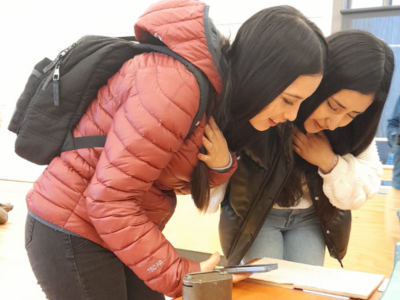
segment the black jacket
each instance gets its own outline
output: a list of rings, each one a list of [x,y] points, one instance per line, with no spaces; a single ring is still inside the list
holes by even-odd
[[[258,140],[245,148],[238,153],[238,168],[232,177],[228,186],[225,197],[221,205],[221,211],[219,227],[220,242],[225,256],[229,265],[238,264],[252,245],[273,206],[280,194],[290,171],[293,159],[291,150],[285,149],[285,143],[291,143],[291,136],[292,132],[291,125],[287,124],[263,132]],[[322,177],[315,186],[309,186],[310,194],[321,222],[326,244],[331,256],[337,259],[342,265],[341,260],[346,254],[351,228],[351,212],[339,210],[334,218],[329,221],[323,219],[321,209],[326,209],[319,204],[329,200],[322,191]]]

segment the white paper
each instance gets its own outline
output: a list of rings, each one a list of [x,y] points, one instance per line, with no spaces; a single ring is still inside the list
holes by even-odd
[[[378,291],[383,292],[386,290],[389,280],[389,278],[385,278],[381,285],[379,286]]]
[[[367,273],[338,269],[334,269],[315,266],[291,262],[277,259],[263,258],[254,264],[259,264],[278,263],[278,269],[269,272],[253,274],[250,278],[282,284],[291,284],[298,288],[309,289],[326,292],[332,292],[332,294],[347,295],[357,295],[361,298],[368,298],[369,296],[383,280],[384,276],[382,275]]]

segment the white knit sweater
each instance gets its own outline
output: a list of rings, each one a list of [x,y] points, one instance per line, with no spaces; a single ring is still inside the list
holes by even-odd
[[[319,174],[323,179],[323,191],[328,198],[332,205],[340,209],[347,210],[360,208],[366,201],[374,196],[378,191],[381,181],[380,177],[383,173],[383,169],[379,157],[376,143],[374,142],[364,151],[356,157],[351,154],[347,154],[343,156],[339,156],[339,161],[335,168],[328,174],[323,174],[319,169]],[[210,204],[206,213],[213,213],[217,211],[220,203],[222,202],[228,182],[211,190],[210,195],[211,195]],[[305,209],[312,205],[311,199],[302,199],[297,206],[283,209]],[[280,208],[280,207],[274,204],[274,208]]]
[[[351,209],[359,209],[366,201],[374,196],[378,192],[381,182],[381,177],[383,173],[383,168],[379,158],[376,142],[375,141],[363,152],[356,157],[351,154],[347,154],[339,157],[339,161],[336,167],[328,174],[324,174],[319,170],[319,174],[323,179],[323,190],[325,194],[329,199],[332,205],[340,209],[348,210]]]

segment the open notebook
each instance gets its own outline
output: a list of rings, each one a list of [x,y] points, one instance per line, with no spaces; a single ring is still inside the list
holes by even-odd
[[[382,275],[339,269],[334,269],[291,262],[282,260],[268,258],[264,258],[255,262],[255,264],[261,264],[278,263],[278,269],[270,272],[264,273],[253,274],[250,278],[260,283],[289,288],[297,288],[301,289],[321,292],[330,294],[350,297],[362,299],[368,299],[385,277]]]

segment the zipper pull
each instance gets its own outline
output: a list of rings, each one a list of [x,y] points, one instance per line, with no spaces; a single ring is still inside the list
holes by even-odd
[[[53,81],[58,81],[60,77],[60,63],[58,63],[55,68],[53,75]]]
[[[76,43],[73,43],[72,45],[67,48],[63,50],[57,55],[56,59],[52,61],[49,65],[44,68],[43,71],[45,73],[54,67],[69,51],[76,46]]]
[[[53,77],[53,90],[54,104],[55,106],[59,106],[59,88],[60,70],[60,63],[62,62],[58,62],[54,70]]]

